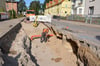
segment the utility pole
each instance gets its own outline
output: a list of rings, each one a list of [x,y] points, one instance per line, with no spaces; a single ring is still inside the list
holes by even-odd
[[[12,19],[13,17],[13,1],[11,0],[11,4],[12,12]]]

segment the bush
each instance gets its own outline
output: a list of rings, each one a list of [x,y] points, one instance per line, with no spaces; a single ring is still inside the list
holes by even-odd
[[[66,20],[68,18],[66,17],[60,17],[60,19]]]
[[[17,18],[24,17],[23,14],[19,14],[18,13]]]
[[[16,14],[15,10],[9,10],[10,18],[16,18]]]

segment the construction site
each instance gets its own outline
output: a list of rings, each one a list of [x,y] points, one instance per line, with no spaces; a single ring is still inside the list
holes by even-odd
[[[79,38],[75,35],[74,36],[75,31],[71,30],[70,27],[66,27],[61,30],[55,26],[58,26],[51,23],[47,23],[39,22],[38,26],[34,27],[33,22],[27,22],[23,21],[23,18],[19,18],[21,19],[18,19],[8,20],[13,23],[7,24],[5,24],[7,21],[1,23],[6,25],[2,28],[1,29],[0,27],[0,31],[2,29],[2,31],[4,33],[0,33],[0,50],[1,48],[0,55],[0,66],[100,66],[100,46],[95,43],[94,45],[92,42],[91,42],[83,40]],[[41,35],[42,32],[44,28],[48,28],[49,30],[49,35],[53,35],[50,37],[49,38],[47,42],[40,43],[40,36],[37,35]],[[15,23],[12,21],[16,21],[16,23]],[[96,27],[99,29],[100,27]],[[2,25],[0,25],[1,27],[2,27]],[[36,36],[38,37],[33,37]],[[93,27],[95,27],[94,25]]]
[[[100,0],[0,0],[0,66],[100,66],[100,8],[99,6]]]

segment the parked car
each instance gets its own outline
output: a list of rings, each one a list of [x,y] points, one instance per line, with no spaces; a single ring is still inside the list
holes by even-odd
[[[10,19],[9,18],[9,14],[5,12],[1,12],[0,15],[0,20]]]

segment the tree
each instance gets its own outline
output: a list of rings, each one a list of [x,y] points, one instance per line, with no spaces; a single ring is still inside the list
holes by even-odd
[[[50,3],[48,2],[53,0],[45,0],[43,6],[43,10],[47,9],[46,8],[46,3]]]
[[[15,10],[9,10],[10,18],[16,18],[16,14]],[[13,13],[13,14],[12,15],[12,13]]]
[[[27,8],[26,4],[24,0],[20,0],[18,4],[18,11],[21,12],[28,10],[27,9]]]
[[[30,4],[29,9],[31,10],[35,10],[35,14],[38,15],[39,13],[40,7],[41,9],[40,5],[40,1],[32,1]]]
[[[42,7],[43,7],[43,12],[45,10],[46,6],[46,0],[45,0]]]

